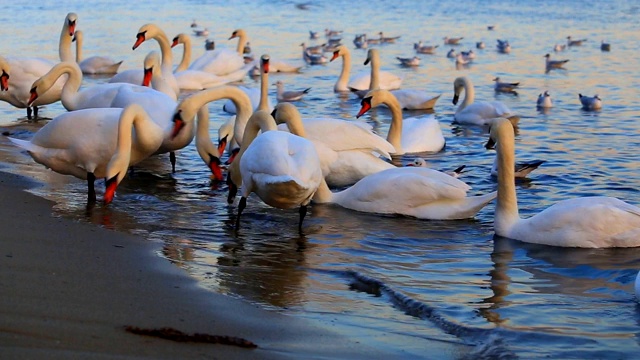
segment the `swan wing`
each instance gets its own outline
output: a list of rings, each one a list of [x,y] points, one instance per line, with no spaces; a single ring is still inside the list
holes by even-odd
[[[401,139],[403,151],[407,153],[426,152],[436,152],[441,150],[445,146],[445,141],[443,133],[439,123],[432,114],[428,116],[406,118],[403,120],[402,139]]]

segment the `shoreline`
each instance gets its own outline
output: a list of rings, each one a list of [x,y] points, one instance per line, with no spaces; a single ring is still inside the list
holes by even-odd
[[[378,348],[362,344],[356,336],[347,338],[321,324],[263,309],[255,305],[204,289],[183,270],[156,255],[159,245],[139,237],[89,224],[52,216],[52,202],[24,191],[38,184],[26,177],[5,172],[0,169],[0,211],[2,238],[0,242],[0,353],[3,359],[14,358],[65,358],[254,358],[377,358],[397,356],[397,349],[386,354]],[[258,345],[255,350],[228,345],[179,342],[125,332],[125,326],[154,329],[168,327],[190,334],[202,333],[243,338]]]

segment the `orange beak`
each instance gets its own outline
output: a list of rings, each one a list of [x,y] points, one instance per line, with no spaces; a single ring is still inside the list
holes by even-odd
[[[330,61],[332,61],[336,59],[338,56],[339,58],[339,51],[335,51],[334,50],[333,55]]]
[[[214,176],[215,180],[219,181],[223,181],[222,171],[220,167],[220,159],[217,157],[210,155],[209,167],[211,171]]]
[[[232,164],[235,159],[235,158],[238,154],[240,149],[238,148],[239,149],[234,149],[231,154],[229,158],[225,163],[227,165]]]
[[[142,43],[146,40],[144,31],[140,33],[139,32],[136,36],[137,39],[132,48],[134,50]]]
[[[9,86],[9,74],[7,74],[4,70],[1,76],[0,74],[0,89],[3,91],[7,91]]]
[[[229,136],[225,136],[219,141],[218,148],[218,153],[222,155],[226,147],[227,143],[227,137]]]
[[[69,24],[69,35],[72,36],[73,36],[75,32],[76,22],[74,21],[70,21]]]
[[[144,75],[143,79],[142,86],[150,87],[152,76],[152,68],[145,68],[144,71]]]
[[[111,200],[113,200],[118,183],[117,182],[117,175],[107,180],[106,181],[106,187],[104,197],[104,201],[105,205],[107,205],[113,201]]]
[[[36,88],[32,88],[30,92],[30,97],[27,104],[29,107],[38,97],[38,96]]]
[[[371,105],[370,102],[371,98],[370,97],[362,100],[361,104],[361,108],[356,117],[357,118],[361,117],[364,114],[371,109]]]
[[[172,48],[178,45],[178,38],[176,38],[178,37],[174,38],[171,46]]]
[[[174,124],[173,130],[172,131],[171,138],[172,140],[178,135],[180,131],[185,125],[185,123],[181,116],[181,110],[179,110],[174,116],[173,120]]]

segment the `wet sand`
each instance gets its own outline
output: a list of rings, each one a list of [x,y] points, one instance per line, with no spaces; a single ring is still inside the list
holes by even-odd
[[[330,326],[265,310],[251,304],[203,289],[182,270],[156,255],[160,246],[141,238],[82,223],[51,216],[51,202],[26,192],[24,188],[37,185],[26,178],[0,171],[0,359],[104,359],[108,358],[189,359],[348,358],[391,358],[395,355],[359,343],[358,335],[346,337],[333,331]],[[251,349],[228,345],[179,342],[127,332],[125,326],[155,329],[168,327],[187,333],[203,333],[245,338],[259,347]]]

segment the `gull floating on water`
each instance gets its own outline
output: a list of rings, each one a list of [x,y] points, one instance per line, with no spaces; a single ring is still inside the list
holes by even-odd
[[[356,47],[357,48],[361,48],[363,49],[368,47],[368,43],[366,40],[366,34],[357,34],[354,39],[353,42]]]
[[[579,93],[579,98],[584,110],[597,110],[601,108],[602,107],[602,103],[600,98],[597,94],[592,97],[587,96],[580,94]]]
[[[500,81],[500,77],[497,77],[492,80],[495,82],[494,90],[497,92],[515,92],[516,88],[519,86],[519,82],[512,83],[506,82],[502,82]]]
[[[394,42],[402,36],[388,37],[384,37],[383,32],[379,32],[380,37],[380,41],[383,43],[396,43]]]
[[[546,58],[546,68],[547,72],[551,69],[558,69],[563,68],[563,65],[567,63],[569,61],[568,59],[562,60],[551,60],[550,58],[550,54],[547,53],[544,57]]]
[[[414,58],[406,58],[396,57],[400,62],[402,66],[409,66],[407,67],[419,66],[420,62],[420,58],[419,58],[416,56],[412,57]]]
[[[543,93],[539,94],[537,101],[537,107],[540,108],[550,108],[554,105],[552,105],[552,100],[547,90]]]
[[[317,39],[319,38],[319,34],[320,33],[316,32],[309,30],[310,38],[311,39]]]
[[[412,162],[407,164],[406,166],[411,167],[420,167],[429,168],[429,167],[426,160],[422,158],[417,158]],[[441,171],[455,178],[459,178],[461,174],[466,171],[462,171],[465,169],[466,165],[462,165],[457,168],[451,171]]]
[[[209,34],[209,32],[207,28],[202,28],[204,29],[194,29],[193,31],[195,36],[203,37],[204,36],[208,36]]]
[[[457,56],[457,55],[454,49],[450,49],[448,53],[447,52],[447,57],[450,58],[456,58]]]
[[[454,38],[444,37],[444,44],[447,45],[458,45],[459,43],[463,38],[463,37]]]
[[[566,49],[567,45],[565,44],[555,44],[554,49],[555,53],[556,52],[564,51]]]
[[[194,19],[190,26],[191,28],[195,28],[199,26],[198,25],[195,19]]]
[[[497,39],[497,48],[498,52],[507,54],[511,52],[511,47],[508,41],[509,40],[503,40]]]
[[[470,61],[475,59],[476,57],[476,55],[473,50],[468,50],[470,51],[461,51],[460,53],[465,59]]]
[[[610,43],[605,43],[604,40],[601,43],[601,51],[606,51],[606,52],[610,51]]]
[[[426,54],[434,54],[435,52],[438,47],[438,45],[423,45],[422,41],[417,42],[419,43],[414,43],[414,48],[417,53]]]
[[[205,50],[209,51],[214,50],[215,50],[215,42],[214,40],[206,39],[205,42]]]
[[[279,80],[274,84],[277,88],[277,98],[278,102],[291,102],[301,100],[303,96],[309,92],[312,88],[307,88],[303,90],[297,91],[284,91],[284,83]]]
[[[479,49],[484,49],[486,45],[485,44],[484,42],[480,41],[481,42],[476,42],[476,48]]]
[[[488,25],[487,27],[487,31],[488,30],[490,31],[495,30],[496,26],[497,25]]]
[[[588,40],[586,39],[572,40],[572,38],[571,36],[567,36],[567,45],[570,46],[581,46],[583,42],[585,42]]]

